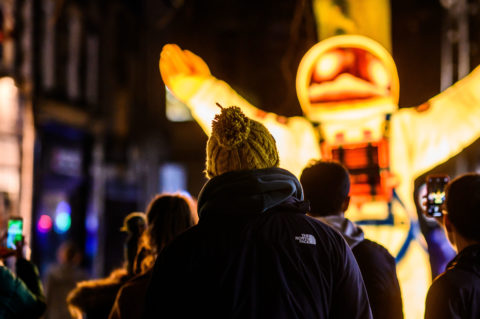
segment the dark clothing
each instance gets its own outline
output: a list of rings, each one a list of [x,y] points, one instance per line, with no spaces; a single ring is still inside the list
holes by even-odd
[[[365,239],[363,230],[358,225],[346,218],[337,214],[317,218],[340,232],[352,250],[361,271],[362,275],[369,298],[373,318],[378,319],[388,318],[390,319],[403,318],[402,301],[401,293],[396,271],[395,259],[384,247],[372,241]]]
[[[392,319],[399,318],[403,318],[402,301],[401,293],[396,271],[396,267],[395,260],[391,254],[382,246],[367,239],[366,238],[352,249],[354,255],[361,271],[371,306],[373,317],[377,319],[386,318]]]
[[[18,259],[16,262],[16,276],[6,267],[0,265],[0,318],[4,319],[17,318],[38,318],[45,312],[45,299],[38,272],[36,266],[30,262],[24,259]]]
[[[125,269],[119,269],[112,272],[109,277],[105,278],[80,282],[75,289],[71,291],[67,299],[68,304],[77,308],[85,314],[87,319],[106,319],[109,315],[116,298],[118,292],[122,285],[130,278]]]
[[[198,207],[200,219],[199,224],[186,231],[165,248],[157,259],[147,297],[145,318],[364,318],[371,318],[367,294],[357,265],[353,255],[343,239],[337,232],[320,222],[305,215],[309,206],[303,201],[302,189],[297,179],[287,171],[277,168],[259,170],[230,172],[214,178],[207,182],[199,196]]]
[[[435,279],[430,288],[427,295],[426,304],[425,318],[430,319],[454,318],[469,319],[480,318],[480,245],[473,245],[463,249],[447,266],[447,271],[442,274]]]
[[[120,289],[118,293],[114,304],[108,318],[111,319],[121,319],[119,318],[128,319],[126,318],[136,319],[141,318],[145,307],[145,300],[148,286],[152,273],[152,269],[144,273],[136,276],[127,281]]]

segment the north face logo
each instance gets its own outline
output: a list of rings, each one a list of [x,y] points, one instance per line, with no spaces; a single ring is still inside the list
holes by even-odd
[[[296,240],[300,243],[305,244],[316,245],[316,240],[314,236],[310,234],[301,234],[301,236],[296,236],[295,239]]]

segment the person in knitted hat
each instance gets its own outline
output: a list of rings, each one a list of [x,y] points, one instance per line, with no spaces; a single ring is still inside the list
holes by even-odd
[[[215,116],[212,126],[212,133],[207,143],[207,148],[206,173],[209,178],[231,171],[270,168],[279,166],[279,158],[275,140],[268,130],[259,122],[249,119],[244,115],[239,107],[230,107],[225,109],[218,102],[217,104],[221,109],[221,114]]]
[[[215,116],[206,150],[206,174],[209,179],[199,194],[197,208],[199,222],[172,241],[157,258],[148,290],[144,318],[371,318],[371,310],[362,277],[351,251],[339,233],[321,222],[305,215],[310,207],[303,199],[303,190],[298,180],[292,173],[279,167],[279,160],[275,139],[263,125],[245,116],[238,107],[220,107],[220,114]]]

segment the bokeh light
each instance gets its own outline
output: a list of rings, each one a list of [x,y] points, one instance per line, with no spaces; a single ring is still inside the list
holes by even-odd
[[[66,232],[70,229],[71,223],[71,209],[70,205],[66,202],[64,201],[60,201],[57,206],[55,212],[55,232],[59,234],[62,234]]]
[[[50,231],[52,228],[52,220],[50,216],[44,214],[39,217],[37,224],[37,228],[38,232],[42,233],[46,233]]]
[[[63,212],[58,214],[57,214],[55,218],[55,230],[56,232],[61,234],[66,232],[70,229],[71,223],[71,219],[70,214],[66,213],[67,212]]]
[[[88,232],[91,233],[95,233],[98,229],[98,217],[95,215],[92,214],[86,217],[85,226]]]

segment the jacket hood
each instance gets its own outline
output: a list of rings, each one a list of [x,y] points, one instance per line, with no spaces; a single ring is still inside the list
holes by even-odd
[[[341,216],[331,215],[332,216],[320,217],[315,217],[323,222],[327,224],[336,230],[341,233],[351,249],[352,249],[362,241],[364,240],[364,233],[362,229],[353,222]]]
[[[269,168],[265,169],[238,171],[232,171],[210,179],[204,186],[199,195],[198,204],[198,212],[199,218],[204,218],[207,213],[229,213],[233,214],[244,213],[262,213],[284,202],[288,199],[292,197],[298,200],[303,200],[303,190],[297,178],[292,174],[286,170],[279,168]]]
[[[476,275],[480,277],[480,244],[472,245],[465,248],[448,264],[447,269],[454,268],[452,267],[464,269],[471,272],[475,273]]]

